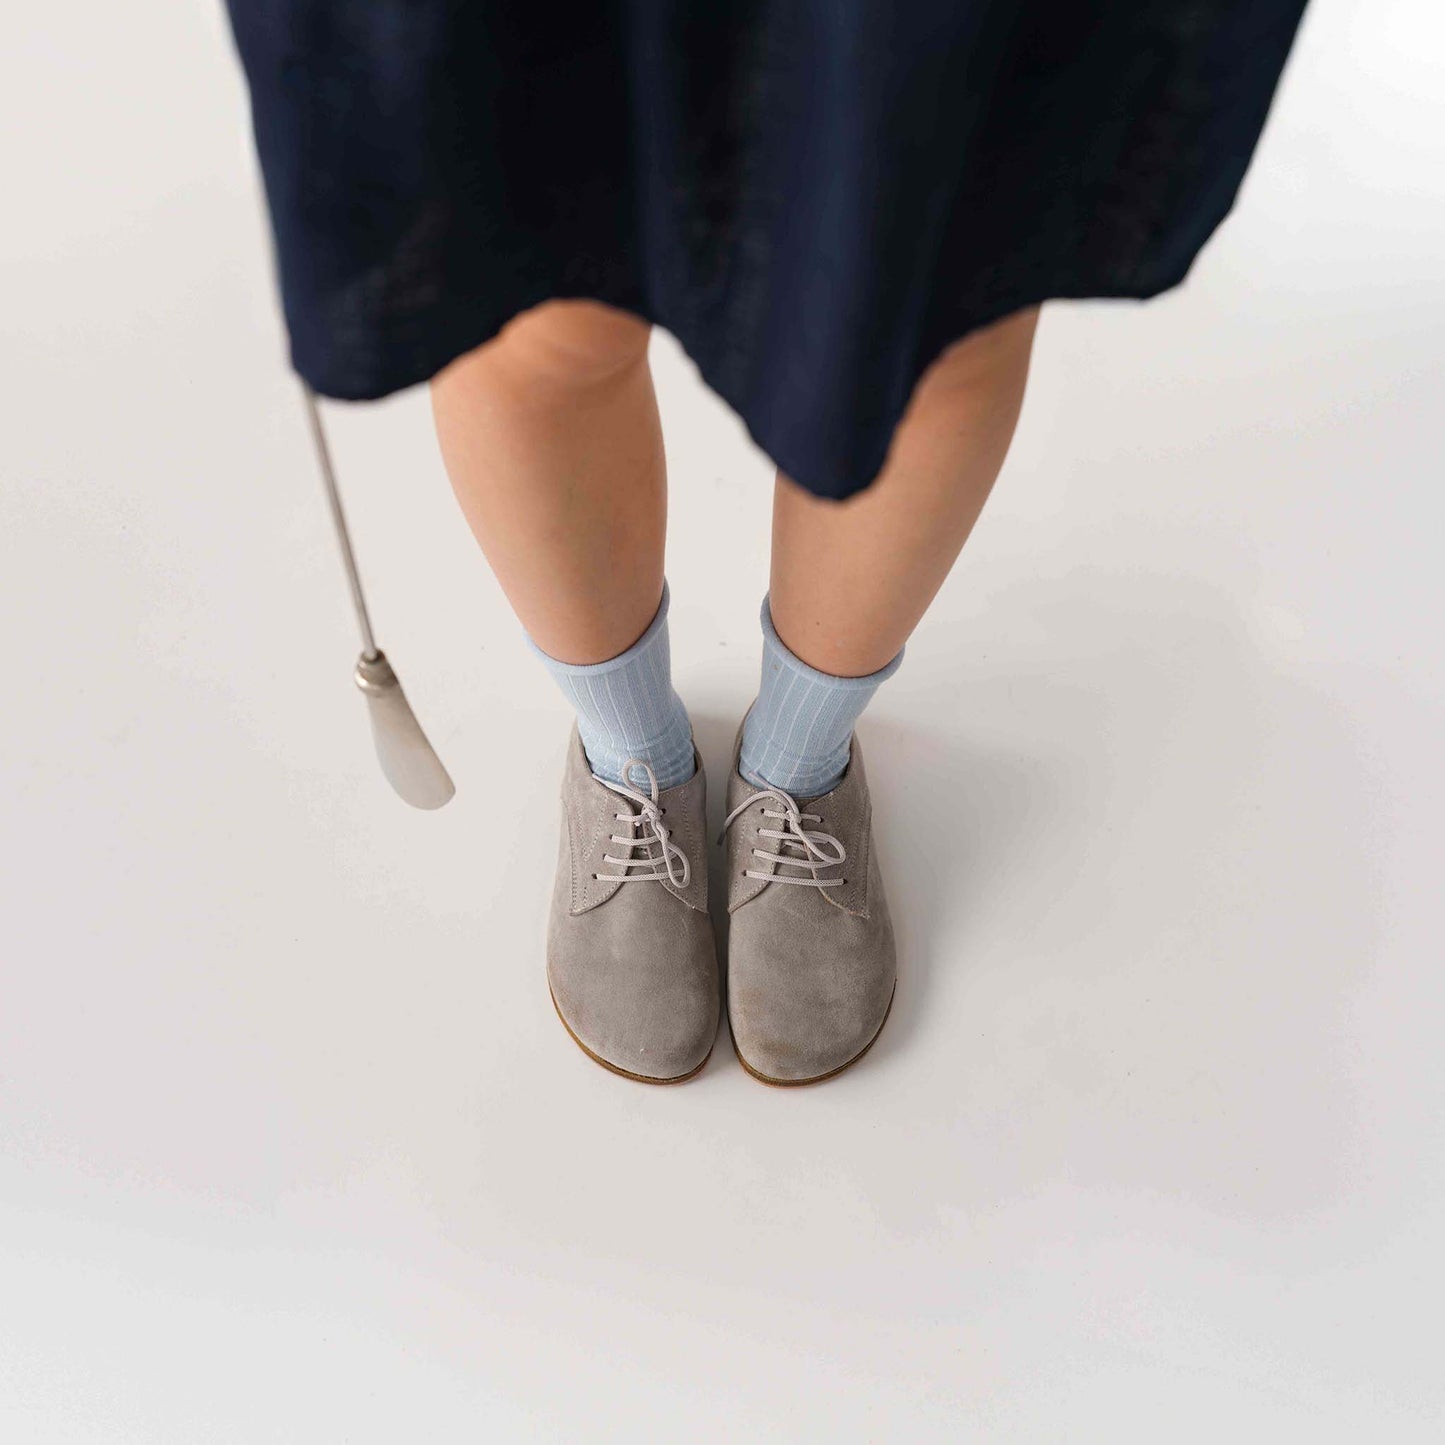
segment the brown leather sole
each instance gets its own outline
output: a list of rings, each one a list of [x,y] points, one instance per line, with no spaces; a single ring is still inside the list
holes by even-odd
[[[647,1076],[632,1072],[613,1064],[590,1050],[574,1033],[561,1013],[560,1009],[549,985],[549,994],[560,1022],[571,1039],[588,1058],[613,1074],[641,1083],[655,1085],[667,1085],[683,1083],[695,1077],[705,1066],[710,1058],[712,1050],[711,1045],[708,1053],[696,1067],[684,1074],[670,1077]]]
[[[729,1018],[729,1033],[737,1059],[747,1073],[762,1083],[778,1088],[799,1087],[819,1083],[835,1077],[862,1059],[876,1042],[888,1020],[896,993],[896,982],[883,1018],[874,1034],[859,1052],[842,1064],[822,1074],[801,1079],[780,1079],[769,1076],[759,1071],[749,1064],[738,1047]]]

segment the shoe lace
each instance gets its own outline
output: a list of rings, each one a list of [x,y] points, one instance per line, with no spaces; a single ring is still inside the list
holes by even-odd
[[[593,873],[594,879],[620,882],[669,880],[677,889],[687,888],[690,877],[690,863],[683,849],[672,840],[670,829],[662,820],[665,811],[660,804],[656,774],[650,764],[630,757],[623,768],[623,779],[631,779],[634,769],[640,769],[647,777],[647,791],[643,792],[628,785],[597,777],[598,782],[634,805],[636,811],[614,814],[617,821],[626,824],[629,830],[625,835],[612,834],[608,841],[625,850],[625,856],[618,857],[606,852],[602,861],[622,870],[618,873]],[[658,856],[652,856],[648,850],[654,839],[660,846]]]
[[[774,872],[753,868],[743,869],[745,877],[777,883],[830,888],[844,886],[844,878],[818,878],[818,870],[846,862],[847,851],[843,843],[832,834],[803,827],[806,822],[822,822],[820,815],[803,812],[790,794],[780,788],[770,787],[753,793],[730,812],[723,824],[723,834],[743,812],[762,799],[771,798],[780,806],[776,809],[762,808],[762,818],[781,822],[782,828],[759,827],[758,838],[776,842],[776,853],[754,846],[752,856],[773,866]],[[805,871],[796,873],[783,873],[783,866]]]

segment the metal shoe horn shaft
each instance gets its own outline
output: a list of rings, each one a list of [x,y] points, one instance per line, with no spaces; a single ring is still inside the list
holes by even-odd
[[[354,669],[354,682],[366,698],[377,755],[383,772],[400,798],[413,806],[427,810],[439,808],[453,797],[456,787],[422,729],[387,658],[376,645],[317,400],[310,388],[302,383],[302,392],[317,461],[323,480],[364,647]]]

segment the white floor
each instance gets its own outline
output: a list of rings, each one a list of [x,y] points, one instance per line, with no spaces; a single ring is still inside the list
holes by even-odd
[[[1440,1042],[1445,811],[1441,404],[1445,404],[1445,27],[1427,0],[1317,0],[1238,210],[1182,291],[1156,304],[1053,307],[1014,454],[975,540],[864,726],[903,950],[899,1003],[863,1065],[817,1090],[764,1090],[737,1067],[725,1035],[698,1081],[647,1090],[597,1070],[561,1032],[543,986],[541,945],[564,714],[471,546],[441,476],[422,394],[331,416],[379,631],[460,787],[439,815],[408,812],[381,783],[348,672],[356,650],[341,576],[282,351],[237,79],[218,8],[85,5],[10,16],[0,72],[7,112],[0,324],[0,917],[0,1438],[7,1442],[788,1441],[1438,1441],[1445,1432],[1439,1308],[1445,1269],[1445,1069]],[[678,675],[715,777],[753,681],[766,565],[767,465],[663,337],[656,347],[675,483],[670,563]]]

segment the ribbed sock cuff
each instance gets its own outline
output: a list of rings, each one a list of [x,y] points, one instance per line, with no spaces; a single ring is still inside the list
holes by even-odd
[[[570,665],[549,656],[528,637],[529,644],[577,711],[579,732],[593,773],[612,782],[623,783],[625,764],[632,757],[650,764],[662,790],[685,783],[695,772],[693,739],[686,711],[671,684],[669,635],[666,627],[671,595],[665,581],[657,613],[642,636],[619,656],[594,664]]]
[[[903,649],[880,670],[862,677],[841,677],[821,672],[802,661],[781,641],[772,622],[769,601],[765,596],[760,615],[764,641],[760,692],[745,721],[739,766],[743,776],[755,785],[779,787],[798,798],[817,797],[833,789],[846,771],[854,725],[879,686],[896,672],[903,659]]]

